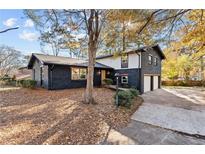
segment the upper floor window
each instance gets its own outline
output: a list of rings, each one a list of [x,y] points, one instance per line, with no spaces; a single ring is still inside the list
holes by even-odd
[[[121,59],[121,68],[128,68],[128,54],[122,54]]]
[[[157,66],[158,64],[158,58],[154,57],[154,65]]]
[[[152,55],[149,55],[148,58],[148,64],[152,64]]]
[[[86,68],[79,68],[75,67],[77,68],[71,68],[71,79],[74,80],[85,80],[86,78],[87,71]]]

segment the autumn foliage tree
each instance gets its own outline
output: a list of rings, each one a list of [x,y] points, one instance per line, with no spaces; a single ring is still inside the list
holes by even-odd
[[[205,36],[204,38],[205,26],[204,21],[205,17],[204,10],[190,10],[180,19],[183,20],[183,25],[182,25],[173,32],[173,38],[176,38],[168,45],[166,50],[167,50],[166,54],[169,55],[173,53],[174,51],[177,55],[178,59],[182,61],[181,64],[183,64],[178,66],[178,64],[174,62],[174,66],[179,69],[184,69],[184,75],[183,75],[186,79],[191,77],[193,73],[194,74],[197,74],[202,73],[198,77],[204,80],[204,70],[205,42]],[[164,62],[164,71],[168,70],[171,65],[167,65],[171,63],[172,59],[171,57]]]
[[[58,43],[60,42],[62,48],[66,49],[70,52],[78,53],[87,55],[88,59],[88,66],[87,83],[85,95],[85,103],[94,103],[93,94],[93,76],[96,57],[96,54],[100,52],[106,52],[115,51],[119,52],[124,51],[130,48],[136,48],[145,45],[150,45],[156,43],[160,43],[165,46],[172,41],[178,41],[182,39],[179,37],[174,37],[178,39],[173,40],[173,35],[185,31],[187,27],[192,27],[193,23],[194,28],[189,28],[188,35],[192,36],[191,32],[195,33],[201,29],[193,29],[197,26],[191,21],[196,19],[190,15],[194,10],[164,10],[160,9],[156,10],[103,10],[91,9],[87,10],[81,9],[83,10],[26,10],[25,13],[28,17],[34,21],[36,28],[40,31],[42,35],[49,34],[44,41],[50,43],[50,38],[53,37],[51,41],[58,42],[57,45],[59,47]],[[204,26],[202,22],[200,26]],[[184,39],[183,43],[188,39]],[[198,21],[197,15],[195,15],[197,19]],[[202,40],[198,41],[202,43]],[[192,46],[188,45],[186,46],[190,47]],[[55,35],[51,34],[55,33]]]
[[[85,47],[88,51],[88,63],[87,84],[85,94],[85,98],[84,103],[94,103],[93,94],[93,88],[94,70],[96,54],[98,47],[98,41],[101,30],[105,21],[105,17],[106,11],[104,10],[98,10],[92,9],[90,10],[29,10],[25,11],[26,15],[33,20],[36,25],[37,29],[38,29],[45,34],[51,31],[51,29],[58,33],[57,37],[63,38],[64,42],[64,47],[70,49],[71,52],[74,47],[78,50],[82,42],[86,42]]]

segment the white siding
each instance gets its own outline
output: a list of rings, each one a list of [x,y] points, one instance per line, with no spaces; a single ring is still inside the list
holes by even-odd
[[[127,68],[121,68],[121,56],[117,56],[119,57],[110,57],[101,59],[97,59],[97,63],[98,62],[105,65],[112,67],[115,69],[127,69]],[[135,52],[134,54],[129,54],[128,56],[128,69],[135,68],[139,68],[140,67],[139,64],[139,54],[138,56]]]
[[[135,54],[129,54],[128,58],[129,56],[128,64],[128,68],[139,68],[140,67],[139,64],[139,55]]]
[[[121,57],[107,57],[109,58],[97,59],[96,61],[102,64],[112,67],[116,69],[120,69],[121,67]]]

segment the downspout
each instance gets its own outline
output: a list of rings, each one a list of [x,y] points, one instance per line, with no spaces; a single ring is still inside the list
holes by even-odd
[[[137,51],[136,53],[139,57],[139,65],[138,63],[139,71],[139,90],[141,94],[142,92],[140,91],[142,91],[141,87],[142,89],[141,80],[141,69],[142,71],[141,66],[141,56]]]
[[[51,85],[50,86],[52,91],[53,87],[53,82],[52,81],[53,75],[53,71],[54,65],[52,65],[50,69],[51,73],[50,74],[50,83]]]

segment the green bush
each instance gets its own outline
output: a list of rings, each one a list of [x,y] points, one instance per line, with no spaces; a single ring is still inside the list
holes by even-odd
[[[29,80],[17,80],[16,85],[21,87],[28,88],[34,88],[36,86],[36,82],[37,81],[33,80],[27,79]]]
[[[117,105],[125,107],[130,108],[131,104],[132,106],[132,101],[133,97],[130,91],[119,91],[118,94],[118,102],[119,104]]]
[[[109,78],[107,78],[103,80],[104,83],[108,85],[112,85],[113,84],[113,80]]]
[[[133,88],[132,88],[128,90],[130,91],[130,93],[134,96],[132,97],[137,97],[139,95],[139,91]]]
[[[16,86],[24,87],[23,86],[23,84],[24,80],[17,80],[16,82]]]
[[[203,81],[188,80],[171,80],[167,81],[162,81],[162,85],[167,86],[191,86],[189,87],[194,86],[203,86]]]

